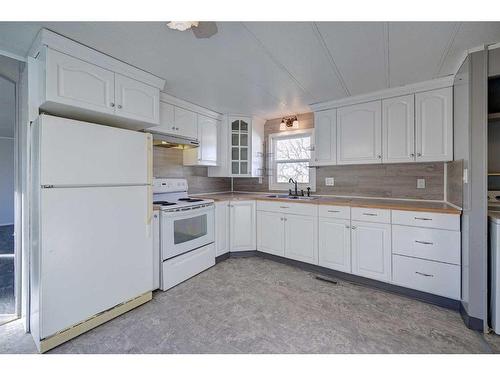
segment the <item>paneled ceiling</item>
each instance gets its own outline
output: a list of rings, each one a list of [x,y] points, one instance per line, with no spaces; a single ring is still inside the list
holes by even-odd
[[[466,50],[480,45],[500,42],[500,22],[244,22],[218,22],[219,33],[208,39],[196,39],[191,31],[180,32],[168,29],[163,22],[130,22],[16,23],[0,22],[0,49],[24,57],[39,29],[45,27],[166,79],[165,92],[222,113],[236,113],[257,115],[266,119],[284,115],[309,111],[309,104],[350,96],[454,74]]]

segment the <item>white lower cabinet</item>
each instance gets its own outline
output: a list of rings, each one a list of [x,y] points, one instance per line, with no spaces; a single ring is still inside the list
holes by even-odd
[[[257,249],[263,252],[279,256],[285,256],[285,237],[283,221],[284,223],[284,215],[277,212],[257,211]]]
[[[324,267],[348,273],[351,273],[351,233],[350,220],[343,219],[325,218],[319,218],[319,265]]]
[[[226,201],[219,202],[215,202],[215,232],[216,256],[219,256],[229,252],[229,245],[230,211],[230,202]]]
[[[230,201],[230,252],[257,250],[256,249],[256,216],[255,201]]]
[[[313,216],[293,215],[289,214],[284,216],[285,230],[285,257],[307,263],[318,264],[317,243],[318,232],[317,227],[318,216]]]
[[[355,221],[352,221],[351,229],[352,241],[352,273],[364,277],[385,281],[391,281],[391,224]]]

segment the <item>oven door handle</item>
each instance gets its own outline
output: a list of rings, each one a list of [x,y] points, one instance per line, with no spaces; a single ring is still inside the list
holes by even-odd
[[[170,212],[162,211],[162,216],[167,217],[184,218],[195,217],[214,210],[215,206],[214,205],[210,205],[210,206],[194,209],[183,211],[178,211]]]

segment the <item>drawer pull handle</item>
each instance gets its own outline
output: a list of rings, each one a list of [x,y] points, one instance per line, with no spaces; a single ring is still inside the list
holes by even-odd
[[[328,210],[328,212],[333,213],[338,213],[341,211],[339,210]]]
[[[280,206],[280,208],[285,209],[290,208],[287,206]]]
[[[416,271],[415,273],[422,276],[429,277],[434,277],[434,275],[424,273]]]
[[[418,220],[429,221],[433,221],[432,220],[431,218],[426,218],[416,217],[413,219]]]
[[[377,216],[377,214],[371,213],[363,213],[363,215],[368,216]]]
[[[414,241],[417,243],[418,243],[426,245],[433,245],[433,242],[424,241],[416,240]]]

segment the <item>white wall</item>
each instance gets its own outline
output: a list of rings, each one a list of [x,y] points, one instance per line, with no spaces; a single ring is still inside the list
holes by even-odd
[[[16,101],[15,84],[9,80],[0,75],[0,225],[13,224],[14,220],[14,154],[15,150],[14,145],[14,138],[16,115]]]

